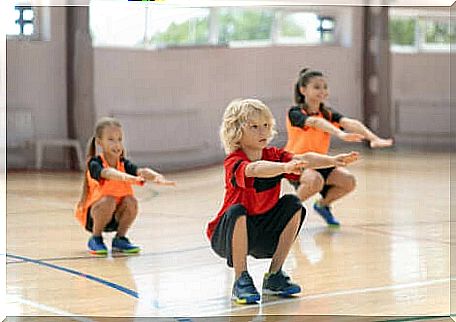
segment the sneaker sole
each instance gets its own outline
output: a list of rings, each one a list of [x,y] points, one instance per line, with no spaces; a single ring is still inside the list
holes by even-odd
[[[293,287],[283,291],[275,291],[267,289],[264,289],[262,290],[263,294],[269,295],[273,295],[286,297],[291,295],[296,294],[301,292],[301,288],[297,287]]]
[[[232,300],[236,302],[238,304],[256,304],[260,299],[260,295],[255,295],[244,298],[232,297]]]
[[[126,254],[133,254],[138,253],[140,252],[140,248],[136,248],[129,250],[125,250],[117,248],[112,248],[113,253],[114,252],[118,252]]]
[[[89,250],[88,252],[92,255],[107,255],[108,251],[107,253],[107,250],[100,250],[102,251],[98,250],[100,251]]]

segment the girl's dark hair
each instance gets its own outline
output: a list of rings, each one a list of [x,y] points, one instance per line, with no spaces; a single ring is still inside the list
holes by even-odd
[[[299,73],[298,80],[295,85],[294,94],[294,99],[296,104],[300,107],[307,111],[307,106],[305,96],[301,93],[300,88],[307,86],[311,79],[315,77],[322,77],[324,76],[322,72],[309,69],[311,68],[303,68]],[[331,113],[329,109],[322,103],[320,105],[320,110],[325,118],[329,121]]]

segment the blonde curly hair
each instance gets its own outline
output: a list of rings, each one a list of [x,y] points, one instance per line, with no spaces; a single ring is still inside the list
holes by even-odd
[[[242,128],[253,115],[258,113],[261,116],[267,118],[270,125],[270,131],[268,135],[268,143],[272,140],[276,133],[275,126],[275,120],[272,113],[267,105],[266,105],[261,101],[257,99],[236,99],[229,103],[225,110],[222,123],[220,129],[220,138],[225,150],[226,154],[228,154],[240,148],[240,141],[242,137]]]

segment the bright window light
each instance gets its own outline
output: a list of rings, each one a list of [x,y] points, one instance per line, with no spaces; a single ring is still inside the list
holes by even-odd
[[[23,30],[23,34],[27,36],[29,36],[33,34],[34,32],[34,27],[32,23],[27,23],[29,24],[25,24]]]
[[[23,19],[26,20],[32,20],[34,16],[34,14],[33,10],[29,9],[25,10],[23,10]]]
[[[94,1],[90,6],[90,27],[92,34],[93,41],[95,45],[119,46],[125,46],[129,47],[142,46],[144,39],[146,12],[145,6],[141,6],[134,3],[121,3],[114,1]]]

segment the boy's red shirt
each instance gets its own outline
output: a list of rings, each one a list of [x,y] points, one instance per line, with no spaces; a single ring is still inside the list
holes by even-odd
[[[265,213],[275,206],[279,199],[281,186],[280,181],[284,177],[294,180],[299,180],[299,176],[291,174],[284,174],[271,178],[262,178],[246,177],[245,173],[245,169],[248,164],[252,162],[242,150],[238,149],[227,156],[224,161],[225,181],[225,190],[224,201],[222,207],[214,219],[210,221],[207,227],[206,233],[209,239],[211,239],[214,231],[221,218],[229,207],[235,204],[242,204],[247,210],[247,215],[252,216],[260,215]],[[265,147],[262,152],[262,156],[261,160],[280,162],[287,162],[293,159],[293,154],[287,152],[283,149],[272,147]]]

